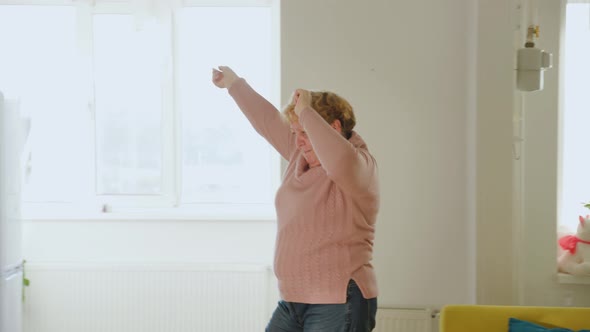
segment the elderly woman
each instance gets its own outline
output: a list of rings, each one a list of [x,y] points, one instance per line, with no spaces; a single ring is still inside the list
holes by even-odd
[[[217,87],[226,89],[253,126],[288,162],[282,183],[276,195],[277,227],[274,267],[281,298],[265,331],[370,331],[374,328],[377,305],[377,288],[374,270],[371,264],[376,216],[379,208],[379,192],[376,162],[362,138],[353,130],[356,121],[351,105],[345,100],[332,92],[312,92],[301,89],[296,90],[290,103],[282,113],[255,91],[229,67],[221,66],[213,71],[213,82]]]

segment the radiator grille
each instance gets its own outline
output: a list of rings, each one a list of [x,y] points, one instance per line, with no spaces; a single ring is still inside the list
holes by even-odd
[[[263,331],[271,313],[270,303],[276,303],[272,297],[274,292],[270,289],[275,287],[270,269],[262,266],[251,267],[237,266],[127,266],[38,266],[32,264],[27,266],[27,276],[31,281],[24,308],[24,332],[202,332]]]
[[[91,264],[27,264],[27,276],[32,282],[26,289],[26,301],[23,308],[24,320],[24,332],[254,332],[263,331],[276,305],[278,298],[276,282],[270,268],[266,266],[223,265],[219,266],[151,264],[147,265]],[[437,332],[437,320],[430,309],[402,309],[378,308],[376,332]]]
[[[438,331],[435,316],[433,310],[424,308],[416,309],[406,309],[378,308],[376,321],[377,320],[375,332],[434,332]]]

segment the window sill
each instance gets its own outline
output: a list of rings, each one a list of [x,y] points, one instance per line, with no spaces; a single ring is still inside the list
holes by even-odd
[[[85,208],[73,206],[69,204],[60,205],[46,205],[41,208],[38,206],[34,207],[25,205],[22,210],[21,219],[25,221],[276,221],[276,215],[274,210],[269,210],[268,206],[236,205],[230,205],[214,207],[210,205],[205,208],[191,207],[165,208],[114,208],[104,212],[99,209]]]
[[[590,285],[590,276],[575,276],[563,273],[558,273],[557,278],[558,283],[563,284],[583,284]]]

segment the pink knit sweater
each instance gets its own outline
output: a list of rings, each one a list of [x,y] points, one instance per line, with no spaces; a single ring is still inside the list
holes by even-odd
[[[289,162],[282,183],[276,195],[277,231],[274,266],[282,299],[286,301],[314,304],[325,303],[345,303],[349,279],[355,280],[365,298],[377,297],[377,288],[374,270],[371,264],[375,224],[379,203],[379,193],[376,162],[360,136],[354,133],[348,141],[336,131],[312,108],[302,110],[299,120],[307,134],[322,167],[309,168],[301,152],[296,148],[295,135],[291,133],[289,123],[284,121],[279,111],[249,86],[244,79],[239,79],[230,87],[229,92],[255,129]]]

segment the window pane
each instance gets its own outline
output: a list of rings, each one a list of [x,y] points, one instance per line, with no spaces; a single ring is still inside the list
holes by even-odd
[[[81,81],[85,73],[78,49],[76,13],[74,8],[61,6],[0,6],[0,88],[8,98],[18,98],[22,115],[31,117],[31,131],[29,137],[30,164],[31,168],[23,189],[23,196],[26,201],[71,201],[89,194],[91,180],[90,173],[90,127],[88,107],[88,93]]]
[[[196,7],[182,9],[177,16],[177,67],[176,73],[178,90],[177,98],[182,118],[182,147],[183,155],[182,176],[183,202],[188,203],[200,202],[219,203],[253,203],[272,204],[275,189],[272,178],[278,174],[279,160],[270,147],[253,129],[226,91],[215,88],[211,82],[211,68],[227,64],[243,77],[261,94],[272,101],[271,90],[272,74],[271,9],[262,7],[241,8],[219,7]]]
[[[560,223],[568,227],[570,231],[575,232],[578,224],[578,215],[590,214],[590,210],[583,207],[581,203],[590,201],[590,173],[588,169],[590,162],[590,155],[588,151],[588,125],[590,121],[590,96],[588,92],[590,73],[590,23],[589,15],[590,11],[590,4],[568,4],[566,14],[565,63],[565,93],[562,134],[563,139],[562,146],[562,186]]]
[[[164,45],[157,43],[162,32],[146,23],[138,27],[132,15],[94,15],[94,63],[96,110],[97,184],[99,194],[160,194],[162,190],[162,85],[164,65]]]

